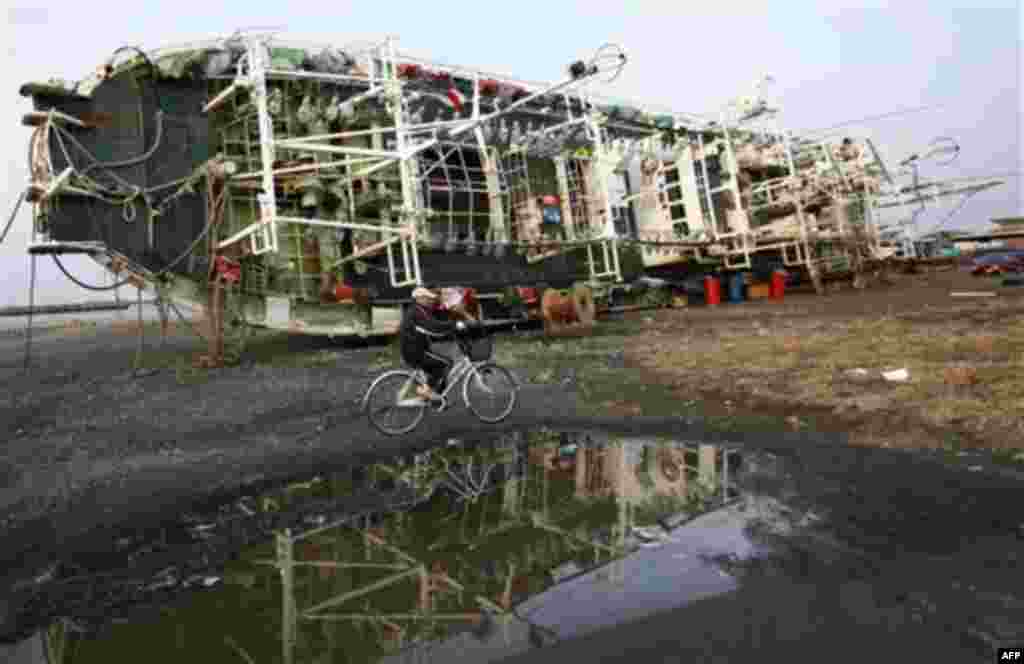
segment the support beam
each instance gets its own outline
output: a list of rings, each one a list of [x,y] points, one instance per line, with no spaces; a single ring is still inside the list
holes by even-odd
[[[303,618],[307,620],[346,621],[400,620],[421,620],[426,616],[422,613],[399,613],[397,614],[381,614],[377,615],[355,614],[332,614],[304,615]],[[445,620],[472,620],[480,617],[478,613],[432,613],[428,616],[432,619]]]
[[[278,563],[282,582],[282,638],[283,660],[284,664],[293,664],[295,634],[296,630],[296,614],[294,598],[294,579],[292,542],[290,529],[276,535],[276,543]]]
[[[418,576],[421,572],[422,566],[417,566],[387,577],[376,582],[355,590],[340,595],[310,607],[303,611],[303,617],[317,617],[312,615],[317,611],[339,605],[354,598],[360,597],[378,590],[395,584],[403,580],[414,576]]]

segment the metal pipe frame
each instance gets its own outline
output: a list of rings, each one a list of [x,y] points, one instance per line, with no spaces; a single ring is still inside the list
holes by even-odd
[[[406,158],[402,153],[384,150],[376,150],[346,146],[320,145],[298,142],[291,140],[279,140],[274,142],[275,147],[280,148],[313,152],[370,157],[385,160],[390,160]]]
[[[337,153],[349,156],[367,157],[366,161],[381,159],[377,163],[362,169],[350,177],[362,178],[390,166],[393,161],[398,160],[405,215],[416,216],[418,211],[409,178],[407,161],[422,151],[443,143],[452,143],[438,138],[437,130],[453,126],[450,136],[457,136],[472,129],[481,152],[488,148],[480,130],[482,124],[503,118],[540,96],[560,91],[564,100],[571,100],[567,88],[586,79],[569,79],[553,84],[547,84],[511,105],[488,114],[483,114],[481,108],[480,80],[484,73],[475,70],[470,72],[473,85],[471,119],[457,120],[402,126],[404,106],[408,100],[402,92],[403,83],[397,77],[398,62],[428,64],[422,60],[401,56],[396,52],[393,39],[388,39],[379,58],[380,72],[373,71],[368,79],[317,74],[298,76],[285,72],[285,76],[326,80],[357,80],[365,84],[370,80],[379,85],[345,102],[349,104],[381,93],[387,85],[397,88],[397,102],[394,109],[395,125],[391,127],[355,132],[344,132],[299,138],[275,142],[279,148]],[[617,240],[608,187],[609,183],[604,181],[604,163],[611,155],[612,148],[606,147],[602,128],[596,123],[597,111],[585,112],[590,95],[584,92],[578,95],[585,113],[577,118],[573,112],[571,103],[567,104],[568,120],[552,126],[544,126],[527,134],[532,138],[543,137],[578,124],[586,127],[595,148],[594,164],[599,175],[596,195],[604,197],[605,225],[602,238],[589,238],[588,242],[600,242],[605,269],[600,272],[592,268],[592,278],[612,277],[621,280],[618,267],[618,244],[614,241],[609,247],[608,240]],[[662,247],[703,245],[736,239],[739,243],[726,242],[726,265],[731,268],[749,267],[751,253],[768,250],[767,246],[757,244],[740,229],[727,233],[719,232],[713,196],[707,170],[705,147],[702,134],[698,133],[698,141],[701,151],[698,167],[704,180],[704,194],[711,219],[710,228],[705,227],[711,238],[700,243],[652,241],[639,241],[645,244]],[[360,251],[337,264],[368,255],[376,250],[386,249],[391,270],[397,267],[393,247],[395,241],[402,241],[402,265],[407,277],[400,282],[392,273],[391,282],[405,284],[418,283],[418,242],[401,239],[390,239]],[[717,189],[732,191],[749,227],[749,214],[766,206],[748,204],[738,190],[738,163],[733,146],[733,132],[726,122],[723,110],[719,115],[719,126],[706,128],[722,137],[731,175],[729,183]],[[370,150],[340,146],[314,145],[314,141],[393,132],[398,138],[398,149],[393,151]],[[779,193],[792,186],[792,178],[796,173],[791,136],[779,130],[771,131],[761,128],[759,133],[783,139],[790,175],[787,179],[760,185],[748,192],[747,199],[759,194],[767,194],[770,200],[780,198]],[[844,184],[850,186],[850,177],[831,157],[831,148],[827,141],[820,144],[830,165]],[[406,142],[412,133],[433,132],[433,137],[408,149]],[[798,226],[802,228],[800,242],[805,243],[807,220],[797,203]],[[327,164],[281,170],[275,173],[300,172],[325,169]],[[572,245],[556,242],[516,243],[528,247],[560,245],[566,250]],[[443,160],[418,176],[419,181],[425,181],[438,166],[444,166]],[[679,182],[667,186],[664,190],[688,188],[681,177]],[[642,192],[628,197],[624,202],[630,204],[646,195]],[[675,124],[682,122],[690,123],[692,119],[674,115]],[[737,129],[744,136],[754,136],[757,131]],[[742,262],[734,264],[733,256],[743,256]],[[267,75],[278,75],[280,70],[266,70]],[[494,196],[489,187],[478,192]],[[804,246],[805,258],[810,259],[809,246]],[[860,155],[862,161],[867,157],[863,146]],[[456,143],[452,151],[467,147]],[[441,65],[441,69],[458,70]],[[834,233],[821,239],[832,239]],[[509,77],[495,76],[500,81]],[[345,162],[332,162],[331,167]],[[871,225],[865,225],[870,235]],[[905,204],[902,200],[892,206]],[[242,235],[231,238],[237,241]],[[466,191],[476,191],[472,186]],[[249,178],[256,174],[244,174]]]
[[[271,171],[274,176],[308,172],[313,172],[332,169],[353,164],[369,163],[371,162],[375,163],[380,160],[375,157],[366,157],[368,158],[334,161],[277,169]],[[263,171],[252,171],[252,172],[240,174],[232,176],[229,182],[259,178],[263,176]]]
[[[371,74],[365,77],[331,74],[314,72],[282,70],[269,68],[264,71],[268,78],[275,79],[310,80],[314,80],[328,82],[340,82],[355,83],[363,85],[372,85],[382,79],[378,79]]]
[[[373,232],[381,232],[407,236],[412,234],[411,229],[391,226],[379,226],[368,224],[360,224],[352,222],[343,222],[318,219],[308,219],[297,217],[283,217],[277,217],[276,221],[284,223],[349,229],[354,230],[361,230]]]
[[[243,239],[258,231],[264,226],[277,222],[317,226],[369,231],[374,232],[385,232],[399,234],[408,234],[412,231],[406,229],[349,222],[342,222],[319,219],[311,219],[291,217],[277,217],[272,219],[260,221],[253,224],[218,244],[218,248],[223,248]]]
[[[259,254],[268,251],[277,252],[278,247],[277,229],[275,220],[277,215],[274,177],[272,170],[275,156],[273,121],[269,114],[268,95],[266,81],[266,64],[264,60],[265,53],[256,39],[249,39],[248,44],[248,79],[256,97],[260,140],[260,153],[263,169],[262,181],[263,191],[257,196],[260,206],[261,218],[269,222],[261,227],[263,234],[264,248],[253,247],[253,254]],[[227,243],[222,243],[218,246],[223,247]],[[240,70],[243,63],[239,63]]]

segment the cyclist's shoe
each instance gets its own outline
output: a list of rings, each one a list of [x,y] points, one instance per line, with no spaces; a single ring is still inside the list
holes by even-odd
[[[425,402],[430,401],[438,401],[442,399],[441,395],[437,394],[433,389],[426,385],[422,385],[417,388],[417,396]]]

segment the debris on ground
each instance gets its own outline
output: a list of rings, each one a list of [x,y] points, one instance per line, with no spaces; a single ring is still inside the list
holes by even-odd
[[[904,368],[896,370],[884,372],[881,374],[887,381],[896,382],[904,382],[909,380],[909,372]]]

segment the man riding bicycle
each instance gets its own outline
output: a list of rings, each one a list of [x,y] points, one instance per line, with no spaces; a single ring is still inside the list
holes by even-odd
[[[428,376],[428,386],[421,386],[417,391],[418,396],[427,400],[438,400],[444,389],[444,382],[453,363],[452,359],[431,349],[431,342],[444,339],[467,329],[467,324],[462,321],[453,322],[441,319],[436,314],[439,297],[435,292],[423,287],[417,287],[412,294],[415,303],[403,316],[399,332],[401,357],[410,366],[423,370]]]

